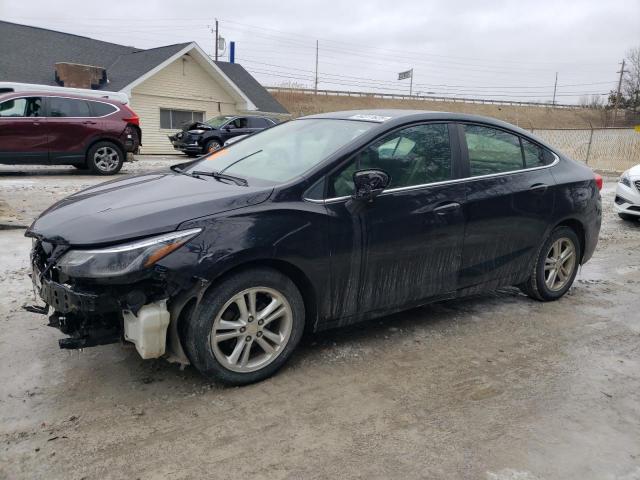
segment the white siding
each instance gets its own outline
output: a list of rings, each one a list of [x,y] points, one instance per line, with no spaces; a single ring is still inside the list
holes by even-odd
[[[184,55],[133,89],[131,95],[130,105],[140,118],[142,133],[142,144],[141,153],[148,154],[176,153],[166,136],[176,132],[160,128],[160,108],[166,108],[199,111],[205,111],[205,118],[210,118],[220,114],[233,114],[237,112],[234,101],[204,69],[188,55]]]

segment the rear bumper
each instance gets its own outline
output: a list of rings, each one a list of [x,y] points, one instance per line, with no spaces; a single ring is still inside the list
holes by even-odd
[[[121,137],[121,140],[124,147],[126,153],[138,153],[139,149],[141,145],[141,133],[139,129],[133,126],[129,125],[125,129]]]

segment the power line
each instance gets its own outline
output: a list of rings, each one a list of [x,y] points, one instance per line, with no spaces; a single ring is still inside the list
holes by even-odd
[[[527,94],[515,94],[518,92],[513,92],[509,94],[497,94],[485,92],[476,92],[472,91],[458,92],[443,91],[441,92],[429,92],[429,95],[464,95],[479,96],[484,95],[488,97],[504,97],[519,98],[517,97],[535,98],[548,97],[548,95],[542,94],[531,95],[529,91]],[[314,81],[313,75],[292,75],[285,72],[259,70],[252,68],[248,70],[253,74],[260,74],[282,78],[307,81]],[[370,84],[345,81],[337,81],[340,79],[326,79],[321,82],[333,85],[373,88]],[[598,92],[579,92],[577,93],[564,93],[556,95],[559,97],[576,97],[586,95],[605,95],[604,93]],[[402,92],[405,91],[404,88],[398,87],[394,88],[389,86],[374,86],[379,90]]]
[[[423,56],[425,55],[440,58],[454,58],[478,61],[485,61],[491,63],[508,63],[529,65],[533,63],[547,64],[554,65],[555,62],[518,61],[512,60],[501,60],[479,59],[476,57],[465,57],[461,56],[445,55],[423,52],[415,52],[404,50],[395,50],[393,49],[372,47],[368,45],[350,43],[323,38],[318,38],[324,42],[334,43],[341,46],[348,45],[363,49],[370,49],[383,50],[391,52],[398,52],[414,54]],[[282,36],[293,36],[316,39],[316,37],[310,35],[298,34],[284,31],[267,27],[253,25],[226,19],[221,19],[228,23],[248,27],[253,29],[277,32],[283,34]],[[580,65],[587,65],[589,63],[580,61],[573,62]],[[597,63],[590,63],[592,65],[601,65]]]
[[[488,89],[540,89],[538,90],[553,88],[555,85],[538,85],[534,86],[530,85],[490,86],[451,85],[449,84],[436,84],[416,83],[415,86],[430,87],[465,88]],[[243,62],[256,64],[260,65],[312,73],[315,71],[271,63],[262,62],[246,58],[238,58]],[[323,72],[321,76],[330,76],[371,81],[369,82],[391,83],[391,81],[348,75],[327,73]],[[557,87],[593,86],[598,85],[611,84],[610,80],[603,82],[594,82],[575,84],[558,84]]]

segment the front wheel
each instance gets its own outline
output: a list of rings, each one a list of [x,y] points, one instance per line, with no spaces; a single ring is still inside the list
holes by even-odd
[[[213,153],[223,147],[220,141],[216,139],[211,139],[213,140],[210,140],[205,144],[204,151],[205,154],[209,153]]]
[[[538,252],[536,260],[529,279],[518,287],[531,298],[541,301],[551,301],[559,299],[569,290],[576,276],[581,256],[581,245],[574,230],[563,226],[553,230]]]
[[[263,380],[274,374],[287,360],[299,342],[304,330],[305,316],[304,304],[300,292],[290,279],[278,271],[268,268],[256,268],[233,274],[206,293],[184,328],[184,346],[192,364],[207,378],[231,385],[243,385]]]
[[[89,150],[87,154],[87,166],[94,174],[101,175],[112,175],[118,173],[122,167],[124,162],[124,155],[121,149],[114,143],[106,141],[100,141],[93,145]]]

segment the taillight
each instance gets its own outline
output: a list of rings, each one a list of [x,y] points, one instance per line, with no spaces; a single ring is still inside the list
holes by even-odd
[[[599,191],[602,189],[603,185],[603,177],[600,175],[594,172],[594,174],[596,185]]]
[[[123,105],[123,110],[129,114],[130,115],[124,118],[123,117],[123,121],[139,126],[140,126],[140,119],[136,113],[126,105]]]

